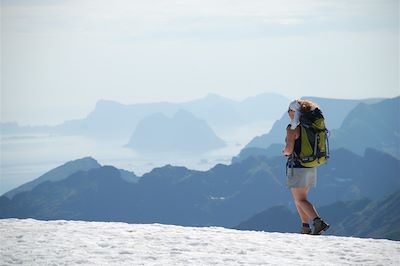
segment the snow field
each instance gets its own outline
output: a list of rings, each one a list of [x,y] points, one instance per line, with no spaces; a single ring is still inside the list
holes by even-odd
[[[314,236],[286,233],[276,233],[234,230],[216,227],[189,227],[155,224],[133,224],[105,222],[59,221],[39,221],[31,219],[5,219],[0,221],[0,265],[157,265],[290,265],[400,265],[400,242],[387,240],[366,239],[347,237],[325,236]]]

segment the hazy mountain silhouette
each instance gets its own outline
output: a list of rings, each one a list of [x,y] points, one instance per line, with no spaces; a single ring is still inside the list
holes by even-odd
[[[3,195],[11,199],[17,194],[23,192],[30,191],[37,186],[47,181],[54,182],[60,181],[66,179],[71,175],[80,171],[84,172],[93,169],[100,168],[101,166],[96,160],[91,157],[86,157],[68,162],[47,172],[41,176],[14,189],[13,189]],[[122,179],[128,182],[136,182],[140,179],[133,172],[125,171],[127,170],[118,169],[121,175]]]
[[[98,101],[94,110],[88,114],[86,118],[77,120],[68,121],[56,127],[55,131],[60,134],[72,134],[83,135],[91,137],[112,138],[121,138],[128,139],[136,127],[140,120],[149,115],[156,113],[163,113],[166,115],[171,115],[177,111],[179,107],[176,104],[164,102],[156,103],[127,105],[113,101],[105,100]]]
[[[371,147],[375,149],[384,151],[400,158],[400,97],[384,100],[378,103],[370,104],[361,103],[350,112],[339,129],[332,131],[332,143],[333,147],[344,147],[353,151],[361,155],[367,147]]]
[[[364,237],[381,238],[400,240],[400,212],[397,210],[400,205],[400,190],[380,200],[371,202],[360,211],[351,213],[342,220],[334,227],[332,229],[331,234],[340,235],[351,235]],[[329,218],[330,209],[324,210]]]
[[[242,101],[236,101],[214,94],[209,94],[204,98],[188,102],[182,104],[183,108],[189,111],[197,116],[205,119],[209,123],[211,127],[218,129],[222,127],[229,127],[243,125],[256,121],[275,120],[278,118],[289,102],[288,99],[278,94],[270,93],[259,94],[259,95],[247,98]]]
[[[180,103],[171,103],[167,102],[132,104],[126,105],[114,101],[104,100],[98,101],[93,111],[88,114],[85,118],[67,121],[60,125],[51,127],[22,127],[15,123],[0,123],[0,128],[3,134],[13,134],[37,132],[67,135],[81,135],[98,138],[106,138],[129,139],[140,121],[144,118],[157,113],[170,117],[179,110],[183,109],[204,120],[215,130],[225,130],[257,121],[272,121],[277,119],[287,106],[289,100],[281,95],[265,93],[240,101],[236,101],[214,94],[209,94],[205,97],[196,100]]]
[[[183,151],[192,152],[205,151],[220,148],[226,146],[223,140],[217,137],[213,131],[204,120],[197,118],[190,113],[184,110],[179,110],[171,119],[160,113],[149,116],[140,121],[127,146],[140,151],[151,152],[168,152]]]
[[[397,191],[379,200],[362,199],[344,202],[339,201],[332,204],[320,207],[318,210],[321,216],[329,222],[332,227],[325,233],[329,235],[381,238],[396,240],[400,240],[400,212],[397,210],[400,205],[400,191]],[[297,213],[293,212],[286,206],[275,206],[259,213],[240,223],[234,228],[245,230],[252,230],[276,232],[299,232],[300,228],[300,221]]]
[[[281,156],[284,145],[277,143],[273,143],[275,144],[271,144],[268,148],[264,148],[252,147],[242,149],[238,155],[233,157],[232,158],[231,162],[234,163],[239,162],[242,160],[252,156],[259,156],[272,157]]]
[[[54,169],[53,169],[39,177],[34,180],[24,184],[4,194],[6,196],[10,198],[19,193],[25,191],[30,191],[39,184],[48,181],[59,181],[64,179],[68,177],[72,174],[79,171],[86,171],[90,169],[102,167],[96,160],[90,157],[84,157],[86,158],[79,159],[72,161],[66,163]]]

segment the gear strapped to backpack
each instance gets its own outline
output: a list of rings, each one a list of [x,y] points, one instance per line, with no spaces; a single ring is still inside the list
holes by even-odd
[[[325,163],[326,163],[329,157],[329,143],[328,138],[329,132],[326,128],[323,114],[319,108],[316,108],[313,110],[306,111],[301,113],[300,119],[301,133],[301,147],[300,154],[294,154],[295,158],[299,161],[302,166],[307,167],[316,167]]]

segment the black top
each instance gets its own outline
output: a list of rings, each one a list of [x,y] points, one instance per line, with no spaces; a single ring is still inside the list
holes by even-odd
[[[301,148],[301,131],[300,129],[300,134],[298,138],[296,139],[295,140],[294,144],[294,148],[293,152],[298,156],[300,154]],[[293,164],[291,161],[292,157],[292,155],[288,157],[288,166],[291,167],[293,166],[293,168],[307,168],[300,164],[299,160],[294,160]],[[290,127],[290,126],[291,125],[287,126]],[[300,124],[299,127],[301,127]]]

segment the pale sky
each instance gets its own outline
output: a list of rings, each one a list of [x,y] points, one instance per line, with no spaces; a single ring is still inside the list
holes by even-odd
[[[92,110],[99,99],[114,100],[125,104],[163,101],[180,102],[203,97],[208,93],[216,93],[235,100],[239,100],[265,92],[277,92],[291,99],[306,95],[319,97],[342,98],[393,97],[400,95],[399,80],[399,1],[372,0],[326,0],[322,1],[300,0],[287,1],[249,0],[74,0],[1,0],[1,122],[15,121],[23,125],[58,124],[70,119],[83,118]]]

